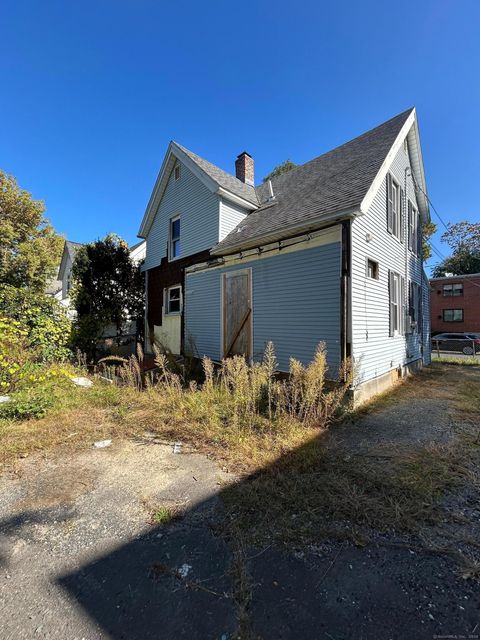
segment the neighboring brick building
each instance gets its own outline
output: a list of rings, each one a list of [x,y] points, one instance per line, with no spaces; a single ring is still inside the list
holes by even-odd
[[[430,294],[431,330],[433,334],[441,332],[469,332],[480,333],[480,274],[434,278],[430,280],[431,289]]]

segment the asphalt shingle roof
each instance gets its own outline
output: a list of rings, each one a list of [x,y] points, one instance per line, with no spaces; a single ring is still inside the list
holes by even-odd
[[[370,131],[272,180],[274,201],[266,202],[250,214],[227,236],[211,250],[216,254],[223,253],[227,254],[241,244],[242,248],[254,246],[255,240],[272,234],[276,237],[291,235],[291,227],[308,225],[309,221],[316,224],[336,213],[341,213],[359,207],[406,120],[413,110],[409,109]],[[257,202],[264,202],[267,196],[265,184],[256,188]],[[210,164],[202,161],[222,174],[246,187],[243,183]],[[216,175],[212,173],[212,177],[217,180]],[[182,149],[191,156],[195,155]],[[233,190],[225,184],[226,189]]]
[[[205,172],[209,176],[220,186],[232,193],[257,206],[259,204],[255,188],[253,186],[246,184],[237,178],[204,159],[176,142],[175,145],[179,148]]]

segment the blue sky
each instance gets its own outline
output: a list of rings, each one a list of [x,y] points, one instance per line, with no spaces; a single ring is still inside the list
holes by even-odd
[[[235,156],[245,149],[255,157],[257,180],[287,157],[300,164],[361,133],[415,104],[418,111],[429,194],[444,221],[479,220],[480,182],[480,2],[476,0],[419,0],[393,4],[374,0],[336,2],[237,1],[165,2],[158,0],[85,0],[81,2],[17,0],[2,3],[0,53],[0,167],[16,176],[22,186],[47,203],[47,214],[59,232],[76,241],[87,241],[114,231],[133,243],[168,142],[172,138],[232,173]],[[437,234],[434,243],[443,255],[449,253]]]

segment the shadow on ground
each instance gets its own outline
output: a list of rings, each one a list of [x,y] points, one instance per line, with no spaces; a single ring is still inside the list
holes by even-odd
[[[462,578],[452,557],[428,552],[412,544],[393,542],[387,537],[378,536],[364,546],[355,546],[347,534],[343,540],[298,546],[296,552],[291,545],[260,539],[253,532],[259,527],[274,534],[281,522],[271,521],[272,515],[286,509],[279,520],[291,520],[293,534],[313,525],[305,513],[298,516],[288,494],[288,478],[306,493],[318,491],[322,477],[313,461],[319,454],[319,441],[315,441],[278,461],[275,465],[222,490],[218,499],[206,500],[185,514],[182,520],[151,528],[149,532],[60,578],[59,583],[83,608],[108,638],[135,640],[159,638],[219,639],[248,638],[278,639],[317,638],[327,640],[385,638],[424,639],[442,635],[476,637],[479,622],[480,598],[477,584]],[[242,503],[242,497],[253,492],[252,511]],[[323,525],[329,526],[329,514],[325,514]],[[275,479],[281,476],[284,480],[275,488]],[[326,537],[319,531],[318,539]]]

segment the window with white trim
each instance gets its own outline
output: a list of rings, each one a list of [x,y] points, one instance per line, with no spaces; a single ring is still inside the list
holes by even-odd
[[[179,180],[180,176],[180,165],[176,165],[174,169],[174,177],[175,181]]]
[[[415,333],[419,332],[420,318],[420,309],[421,289],[421,285],[411,281],[409,283],[408,309],[409,323],[408,331],[411,333]]]
[[[378,280],[379,278],[379,263],[371,259],[367,258],[366,273],[367,277],[369,278]]]
[[[408,202],[408,247],[413,253],[417,254],[418,250],[418,211],[409,200]]]
[[[405,279],[397,273],[390,271],[389,274],[389,335],[392,336],[404,334],[405,324]]]
[[[400,186],[390,173],[387,176],[387,231],[403,242],[402,225],[402,190]]]
[[[180,251],[181,247],[180,242],[180,217],[178,216],[170,220],[169,249],[169,259],[172,260],[180,257]]]
[[[166,314],[169,315],[180,314],[182,311],[182,300],[181,285],[177,285],[170,287],[166,290],[165,309]]]

